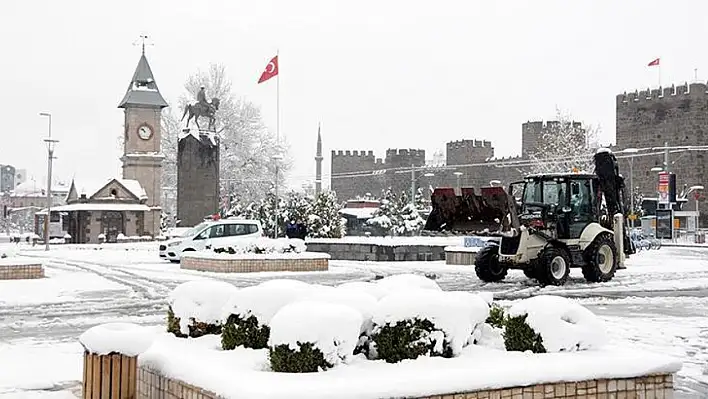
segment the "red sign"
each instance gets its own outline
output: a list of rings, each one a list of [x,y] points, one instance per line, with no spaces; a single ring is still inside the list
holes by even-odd
[[[669,182],[670,180],[668,172],[659,172],[659,182],[658,186],[659,198],[659,203],[669,204]]]

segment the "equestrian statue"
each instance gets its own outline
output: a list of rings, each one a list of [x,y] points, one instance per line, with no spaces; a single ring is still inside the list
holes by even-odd
[[[207,130],[211,131],[215,131],[215,123],[216,119],[215,115],[219,108],[220,100],[215,97],[209,103],[206,99],[205,87],[202,85],[197,95],[197,103],[193,104],[188,104],[186,105],[181,121],[189,113],[185,130],[188,130],[189,124],[193,117],[198,130],[201,129],[198,122],[199,117],[205,117],[209,119],[209,122]]]

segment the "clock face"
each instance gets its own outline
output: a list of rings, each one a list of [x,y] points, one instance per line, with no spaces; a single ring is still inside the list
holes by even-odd
[[[148,140],[151,138],[152,134],[152,130],[149,126],[145,125],[143,125],[138,128],[138,134],[140,138],[144,140]]]

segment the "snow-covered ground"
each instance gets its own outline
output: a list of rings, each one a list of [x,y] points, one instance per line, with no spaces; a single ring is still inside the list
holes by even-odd
[[[611,343],[641,348],[655,352],[675,355],[685,361],[677,381],[680,391],[676,397],[708,397],[708,250],[699,248],[663,248],[657,251],[644,251],[629,259],[627,270],[620,271],[613,282],[587,285],[578,270],[573,270],[567,286],[541,288],[526,279],[521,272],[512,271],[504,283],[486,284],[479,281],[470,267],[447,265],[442,262],[374,262],[330,261],[330,272],[221,274],[179,270],[179,265],[159,260],[156,243],[101,245],[65,245],[53,247],[48,253],[37,247],[21,246],[20,257],[43,258],[47,278],[39,280],[0,281],[0,398],[36,398],[63,399],[72,397],[78,387],[82,371],[82,349],[77,337],[93,325],[110,322],[129,322],[149,326],[164,325],[167,293],[181,282],[200,279],[218,279],[228,281],[238,286],[248,286],[276,277],[285,277],[329,285],[350,281],[367,281],[379,276],[403,273],[434,273],[442,289],[493,292],[496,299],[506,301],[543,293],[572,297],[598,314],[607,322]]]

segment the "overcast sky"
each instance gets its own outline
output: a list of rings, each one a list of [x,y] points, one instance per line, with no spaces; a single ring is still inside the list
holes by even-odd
[[[326,178],[329,173],[329,151],[333,149],[371,149],[382,158],[386,148],[423,148],[431,154],[452,139],[492,139],[498,157],[520,153],[521,122],[553,118],[557,106],[572,113],[578,120],[601,126],[603,142],[615,141],[615,94],[658,85],[658,69],[646,67],[648,62],[660,56],[662,84],[692,82],[697,67],[699,80],[708,78],[708,54],[702,43],[708,35],[708,26],[703,21],[708,3],[697,1],[620,0],[450,1],[299,0],[203,1],[164,0],[78,1],[26,0],[3,2],[0,18],[2,53],[0,64],[0,118],[0,164],[11,164],[42,180],[46,174],[46,120],[38,116],[39,111],[53,113],[53,135],[61,141],[56,149],[55,175],[68,179],[74,174],[91,179],[120,175],[118,136],[122,134],[123,113],[118,107],[141,53],[133,44],[142,32],[149,36],[148,58],[161,91],[169,103],[176,104],[187,76],[213,62],[225,64],[237,94],[261,106],[266,123],[275,130],[275,82],[255,83],[270,58],[280,49],[281,133],[291,144],[295,159],[293,180],[313,179],[317,123],[322,122]]]

